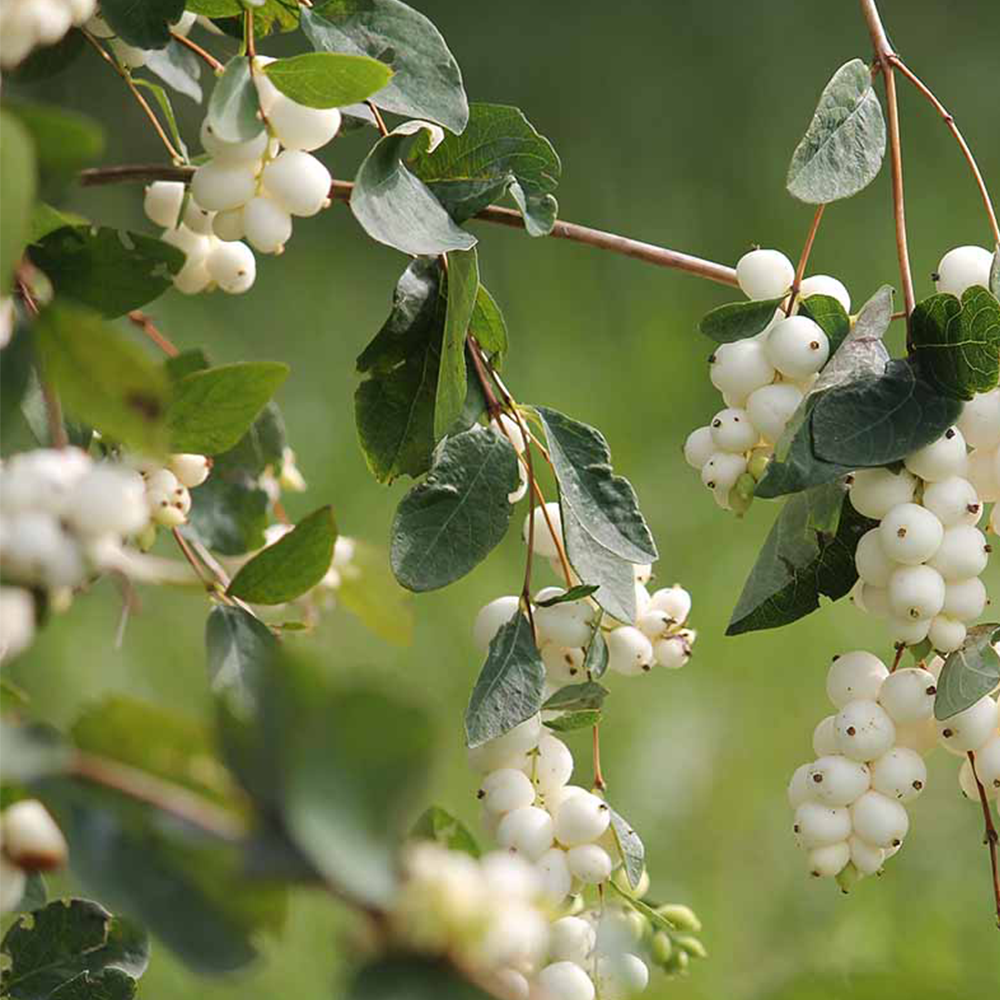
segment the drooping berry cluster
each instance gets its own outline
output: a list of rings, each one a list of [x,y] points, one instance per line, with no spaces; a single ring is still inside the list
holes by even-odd
[[[849,314],[851,299],[843,284],[831,276],[816,275],[802,281],[790,315],[779,306],[771,323],[759,335],[720,345],[711,357],[710,378],[722,395],[727,408],[719,411],[708,425],[694,430],[685,441],[684,454],[688,463],[699,472],[721,508],[743,512],[752,498],[754,483],[761,477],[775,446],[789,421],[829,357],[830,345],[825,331],[809,317],[797,314],[799,301],[818,293],[837,299]],[[741,288],[751,300],[781,299],[789,294],[796,274],[790,261],[781,251],[758,249],[745,254],[737,264],[737,277]]]
[[[68,849],[64,836],[50,814],[38,800],[23,799],[10,804],[0,815],[0,915],[12,911],[20,903],[26,887],[28,874],[35,872],[47,871],[60,867],[67,861]]]
[[[25,59],[36,47],[53,45],[62,39],[73,26],[82,24],[93,14],[97,0],[4,0],[0,6],[0,66],[6,69],[15,66]]]
[[[206,456],[195,454],[175,454],[169,456],[166,465],[136,458],[132,463],[142,475],[150,518],[158,525],[171,529],[185,524],[191,507],[190,490],[204,483],[211,471],[211,462]]]
[[[887,620],[893,642],[914,646],[927,639],[935,650],[945,654],[961,647],[967,636],[967,624],[980,618],[988,601],[986,588],[980,577],[987,565],[991,546],[978,526],[986,508],[981,494],[971,478],[969,454],[961,426],[975,427],[977,409],[972,409],[971,414],[933,443],[907,457],[901,470],[880,469],[860,470],[850,478],[850,500],[857,511],[881,523],[860,538],[854,559],[860,580],[854,591],[854,603],[864,611]],[[994,429],[1000,439],[1000,424]]]

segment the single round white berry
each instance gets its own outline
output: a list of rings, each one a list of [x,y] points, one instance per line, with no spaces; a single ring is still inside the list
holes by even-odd
[[[553,846],[553,820],[547,811],[535,806],[526,806],[507,813],[498,826],[496,835],[497,843],[502,847],[516,851],[532,861],[536,861]]]
[[[898,802],[872,789],[864,794],[851,806],[850,817],[854,833],[865,842],[874,846],[885,848],[900,846],[908,831],[909,822],[906,808]]]
[[[932,619],[928,632],[928,639],[935,650],[943,654],[951,653],[961,648],[966,641],[968,630],[966,625],[962,622],[944,615],[939,615]]]
[[[583,665],[585,658],[584,649],[563,647],[550,643],[543,646],[540,651],[542,660],[546,670],[546,679],[548,683],[557,686],[579,683],[583,678]]]
[[[605,881],[610,877],[612,869],[612,862],[608,852],[596,844],[588,843],[570,848],[567,854],[567,861],[569,869],[573,876],[588,884],[597,884]]]
[[[993,255],[989,250],[976,246],[961,246],[950,250],[942,257],[934,277],[936,290],[940,293],[949,293],[960,298],[970,286],[979,285],[988,288]]]
[[[572,775],[574,763],[572,755],[566,744],[553,735],[549,734],[542,737],[538,745],[533,771],[535,784],[542,794],[546,795],[566,785]]]
[[[973,525],[956,525],[944,531],[942,539],[929,561],[929,565],[936,569],[947,582],[962,580],[981,575],[987,567],[990,549],[983,533]]]
[[[885,853],[882,848],[868,843],[856,835],[852,835],[848,840],[850,851],[850,859],[860,874],[865,875],[872,875],[880,871],[884,863]]]
[[[887,622],[889,636],[894,645],[915,646],[923,642],[928,637],[931,619],[920,619],[900,618],[890,615]]]
[[[589,641],[591,634],[592,607],[583,600],[556,604],[546,607],[536,607],[534,617],[539,644],[553,643],[558,646],[569,647],[582,647]]]
[[[168,467],[180,484],[190,489],[195,488],[200,485],[207,479],[211,469],[211,464],[205,456],[197,454],[185,453],[180,453],[169,456]]]
[[[583,966],[590,956],[596,944],[596,929],[592,923],[577,916],[565,916],[553,922],[550,929],[549,954],[554,961],[567,961]]]
[[[924,721],[932,717],[934,702],[937,690],[935,677],[929,672],[919,667],[897,669],[884,680],[878,695],[878,702],[897,725],[905,725]]]
[[[166,228],[176,228],[178,222],[185,192],[185,184],[180,181],[156,181],[146,187],[144,201],[144,210],[146,215],[154,224]]]
[[[200,136],[203,148],[219,163],[230,166],[240,164],[256,171],[257,164],[264,155],[268,145],[268,135],[266,129],[262,129],[254,138],[243,142],[228,142],[217,137],[207,118],[202,121]]]
[[[542,893],[551,903],[558,905],[571,893],[573,876],[568,863],[566,852],[558,848],[551,848],[542,855],[535,866],[539,874],[542,885]]]
[[[780,373],[793,380],[805,379],[821,370],[829,356],[829,341],[824,331],[812,320],[804,316],[793,316],[779,321],[769,332],[765,345],[768,360]]]
[[[984,695],[967,709],[944,720],[936,720],[939,743],[950,752],[961,755],[978,750],[996,734],[998,723],[998,704],[988,695]]]
[[[540,506],[534,508],[533,522],[530,514],[526,516],[522,530],[522,539],[527,543],[530,529],[532,531],[531,546],[534,553],[542,558],[557,558],[559,550],[552,536],[553,530],[561,541],[563,536],[560,506],[558,502],[553,501],[545,504],[544,510],[548,517],[548,521]],[[553,528],[550,532],[549,522]]]
[[[965,403],[957,424],[969,447],[977,449],[990,449],[1000,444],[1000,388],[984,393],[977,394],[972,400]]]
[[[836,715],[830,715],[821,720],[814,729],[812,741],[813,749],[818,758],[839,753],[834,724],[836,719]]]
[[[795,278],[795,269],[788,257],[779,251],[771,249],[755,249],[742,256],[736,266],[737,280],[740,288],[747,297],[754,300],[772,299],[782,297],[790,288]]]
[[[601,956],[597,964],[597,979],[601,1000],[629,1000],[646,989],[649,981],[649,969],[641,958],[630,952]]]
[[[242,205],[236,208],[221,212],[216,212],[212,220],[212,232],[218,239],[229,242],[241,240],[245,234],[243,219],[243,208]]]
[[[17,865],[30,871],[54,869],[64,864],[68,854],[68,847],[65,839],[57,824],[40,801],[33,799],[20,799],[9,806],[2,812],[2,836],[3,850],[8,859]]]
[[[584,792],[583,794],[574,794],[562,801],[555,813],[554,830],[555,838],[563,845],[571,847],[596,841],[608,828],[610,821],[610,809],[604,801],[591,793]]]
[[[684,444],[684,457],[688,464],[699,471],[717,449],[713,437],[711,427],[706,426],[697,429],[689,434]]]
[[[970,454],[966,476],[973,485],[981,500],[988,502],[1000,500],[1000,473],[997,469],[997,463],[1000,459],[1000,447],[993,449],[978,449]]]
[[[871,785],[874,790],[890,798],[903,802],[907,802],[918,797],[926,785],[927,779],[926,766],[921,756],[912,749],[895,746],[873,763],[871,770]]]
[[[595,1000],[595,988],[588,974],[577,964],[567,961],[559,961],[545,967],[537,974],[536,983],[541,995],[546,1000]]]
[[[976,773],[988,796],[993,797],[1000,795],[1000,736],[994,736],[975,751]]]
[[[670,670],[679,669],[683,667],[689,662],[694,635],[693,630],[683,629],[675,635],[657,640],[653,645],[653,655],[657,665]]]
[[[946,582],[946,593],[943,613],[962,622],[970,622],[976,620],[983,614],[988,602],[988,592],[982,580],[978,576],[967,579]]]
[[[849,292],[841,281],[834,277],[826,275],[814,275],[805,278],[801,283],[799,289],[799,299],[806,299],[813,295],[819,294],[836,299],[841,305],[846,313],[850,316],[851,306],[851,298]]]
[[[942,610],[945,598],[945,581],[935,569],[925,565],[905,565],[894,570],[889,580],[888,591],[890,609],[893,615],[901,619],[920,620],[932,618]]]
[[[530,779],[522,771],[510,768],[503,768],[486,775],[481,784],[478,795],[484,807],[492,812],[499,813],[506,813],[510,811],[532,805],[535,799],[535,789]]]
[[[814,798],[818,801],[835,806],[848,806],[868,789],[871,783],[871,776],[868,766],[839,754],[820,757],[809,766],[807,776]]]
[[[881,542],[886,555],[897,562],[912,566],[928,561],[940,549],[946,530],[934,514],[916,503],[903,503],[891,509],[886,515],[879,527]]]
[[[847,839],[851,832],[851,814],[845,807],[835,807],[811,800],[803,803],[796,809],[793,822],[793,831],[805,849],[827,846]]]
[[[329,204],[329,193],[331,185],[331,175],[325,166],[314,156],[301,150],[287,149],[265,166],[262,176],[265,191],[292,215],[306,217],[314,215]]]
[[[256,196],[248,200],[243,208],[243,221],[245,238],[254,248],[263,253],[281,253],[292,233],[292,220],[290,215],[283,207],[273,200],[264,196]]]
[[[256,181],[252,164],[212,161],[197,168],[191,180],[191,194],[200,206],[209,211],[223,211],[237,208],[253,199],[256,185]]]
[[[861,609],[876,618],[884,618],[889,617],[890,613],[887,588],[881,588],[863,583],[859,594],[855,594],[856,602],[859,597]]]
[[[890,717],[874,700],[855,700],[846,704],[838,713],[835,719],[834,726],[839,752],[855,761],[871,761],[881,756],[895,744],[895,727]]]
[[[965,474],[968,462],[966,444],[964,438],[957,427],[950,427],[940,438],[906,457],[904,464],[909,471],[928,482],[939,482],[954,476],[961,476]]]
[[[219,242],[206,258],[206,266],[211,277],[222,290],[230,294],[240,294],[248,290],[253,285],[256,275],[256,261],[253,253],[245,243],[238,242]]]
[[[210,235],[213,231],[213,222],[215,213],[202,208],[193,197],[188,199],[183,215],[183,223],[192,231],[204,235]]]
[[[873,528],[864,534],[859,541],[855,553],[855,564],[860,578],[866,583],[879,588],[886,588],[892,575],[898,564],[888,558],[882,546],[878,528]]]
[[[798,408],[803,398],[803,392],[791,383],[775,383],[756,390],[749,396],[747,403],[747,411],[754,426],[764,440],[772,444],[776,443],[781,437],[789,420]]]
[[[787,787],[787,796],[789,804],[793,810],[803,803],[815,798],[814,790],[808,776],[811,764],[802,764],[794,771]]]
[[[746,470],[746,459],[741,455],[732,454],[723,452],[714,452],[702,469],[701,477],[703,484],[714,491],[720,491],[727,493],[734,487],[738,479]]]
[[[984,506],[972,484],[968,480],[958,476],[952,476],[937,482],[927,484],[924,491],[922,502],[927,509],[934,513],[946,528],[961,524],[975,525],[982,515]]]
[[[485,605],[477,614],[473,627],[472,633],[474,645],[482,653],[486,653],[491,642],[501,627],[513,618],[519,609],[519,598],[514,595],[510,595],[497,598]]]
[[[735,408],[727,408],[716,414],[710,425],[712,437],[718,451],[732,453],[741,455],[750,450],[758,441],[759,435],[746,410]]]
[[[650,596],[649,609],[664,612],[675,624],[682,625],[686,621],[691,609],[692,601],[690,594],[680,585],[676,584],[672,587],[659,589]]]
[[[331,141],[337,133],[341,124],[341,114],[336,108],[326,109],[315,109],[300,105],[280,93],[272,102],[267,112],[268,122],[275,135],[286,149],[312,151]]]
[[[883,682],[889,676],[889,672],[882,661],[873,654],[865,651],[853,651],[835,656],[827,674],[826,689],[827,695],[835,707],[841,708],[850,702],[860,700],[876,700]]]
[[[882,519],[895,507],[910,502],[913,498],[916,486],[916,478],[907,471],[892,472],[882,468],[859,470],[854,474],[849,493],[852,506],[864,516],[878,520]]]
[[[811,875],[815,877],[836,877],[849,862],[851,854],[848,842],[844,840],[837,843],[812,849],[807,854],[807,867]]]
[[[609,657],[608,665],[611,670],[627,676],[633,676],[646,672],[651,668],[653,660],[653,648],[649,638],[638,629],[632,626],[621,626],[606,634],[606,643]]]
[[[129,535],[139,531],[147,525],[149,518],[143,479],[137,472],[104,463],[93,468],[79,480],[74,491],[72,504],[66,512],[66,518],[76,531],[84,535],[97,536],[106,534]]]
[[[763,343],[751,338],[719,345],[711,357],[710,376],[712,383],[719,391],[727,396],[729,405],[741,405],[756,390],[773,382],[776,371],[767,358]]]

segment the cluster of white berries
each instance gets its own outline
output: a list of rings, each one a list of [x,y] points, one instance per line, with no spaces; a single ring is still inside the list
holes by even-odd
[[[186,524],[191,505],[190,490],[204,483],[211,470],[211,460],[204,455],[189,453],[177,453],[169,456],[165,465],[159,462],[135,458],[130,461],[142,475],[149,515],[155,524],[170,529]]]
[[[788,800],[795,811],[794,830],[797,841],[807,852],[809,870],[815,877],[838,877],[846,890],[853,879],[876,873],[901,846],[910,825],[905,805],[918,797],[928,783],[924,756],[938,746],[964,759],[958,775],[963,794],[979,804],[978,777],[989,800],[1000,797],[1000,708],[993,694],[984,695],[970,707],[942,721],[933,717],[938,680],[945,661],[939,655],[916,666],[888,671],[883,662],[869,652],[857,651],[835,657],[827,678],[827,694],[839,712],[824,718],[814,730],[813,747],[817,759],[796,769],[788,786]],[[975,758],[975,774],[968,754]]]
[[[850,503],[862,514],[881,522],[860,539],[854,556],[859,579],[854,591],[854,603],[866,612],[887,620],[893,642],[914,646],[927,640],[937,652],[948,653],[960,648],[966,639],[967,625],[980,617],[989,600],[981,576],[987,565],[991,546],[977,525],[984,515],[983,481],[996,459],[996,443],[980,468],[972,467],[962,426],[981,444],[1000,439],[1000,393],[995,391],[969,404],[958,425],[949,429],[941,438],[907,457],[901,470],[878,469],[860,470],[850,478]],[[996,408],[996,423],[992,426],[990,408]]]
[[[64,836],[51,816],[41,803],[33,799],[15,801],[0,814],[0,915],[10,912],[18,906],[24,894],[28,873],[51,870],[62,866],[67,859],[68,849]]]
[[[84,26],[85,30],[95,37],[106,40],[119,63],[131,70],[145,66],[150,56],[150,51],[129,44],[117,36],[101,15],[97,14],[88,19]],[[197,14],[185,10],[177,21],[171,25],[171,33],[186,37],[199,18]],[[95,7],[92,2],[89,7]]]
[[[73,26],[82,24],[93,14],[97,0],[0,0],[0,66],[6,69],[15,66],[25,59],[35,47],[53,45],[60,41]]]
[[[852,300],[839,279],[818,274],[803,280],[790,316],[778,307],[770,324],[758,335],[718,346],[711,358],[710,378],[720,392],[726,408],[718,412],[709,424],[690,433],[683,448],[686,461],[701,474],[720,508],[744,512],[777,442],[830,355],[828,335],[810,318],[797,314],[798,302],[817,293],[837,299],[849,314]],[[780,299],[789,293],[796,273],[789,259],[778,250],[756,249],[743,256],[736,267],[740,288],[752,300]]]
[[[255,280],[256,264],[251,247],[262,253],[281,253],[292,232],[292,216],[309,217],[328,207],[332,175],[311,152],[335,138],[342,120],[338,109],[315,109],[298,104],[276,90],[262,70],[272,59],[258,55],[253,62],[255,79],[265,126],[256,137],[244,142],[226,142],[215,134],[207,117],[201,126],[201,141],[211,160],[196,169],[187,195],[181,182],[155,182],[146,189],[145,210],[151,220],[165,227],[163,239],[186,253],[186,263],[174,279],[175,287],[188,295],[216,287],[235,295],[249,289]]]

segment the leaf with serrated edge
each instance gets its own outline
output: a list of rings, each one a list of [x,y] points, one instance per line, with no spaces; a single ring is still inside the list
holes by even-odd
[[[545,670],[533,637],[531,624],[519,609],[510,621],[504,624],[490,643],[488,655],[471,696],[465,719],[467,746],[474,748],[502,735],[536,714],[541,709]]]
[[[623,865],[629,884],[633,889],[637,888],[645,868],[644,860],[645,856],[645,849],[641,839],[629,823],[618,813],[613,808],[610,812],[613,835],[623,861]]]
[[[717,343],[728,343],[755,336],[763,331],[774,318],[776,310],[784,300],[784,296],[769,300],[744,301],[722,305],[712,310],[703,317],[699,325],[700,332]]]
[[[949,654],[939,676],[934,706],[935,718],[941,722],[965,710],[995,689],[1000,681],[1000,657],[994,645],[1000,640],[1000,623],[989,623],[970,628],[966,639],[961,648]]]
[[[881,107],[872,87],[871,71],[863,60],[855,59],[840,68],[825,87],[806,133],[793,154],[787,177],[787,188],[794,197],[811,204],[824,204],[856,194],[870,183],[879,171],[886,149],[886,129]]]

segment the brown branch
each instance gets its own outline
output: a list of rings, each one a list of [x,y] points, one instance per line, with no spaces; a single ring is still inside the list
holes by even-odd
[[[908,248],[905,215],[905,207],[898,105],[893,60],[896,55],[889,41],[876,4],[876,0],[860,0],[862,11],[866,21],[874,48],[876,64],[884,79],[889,127],[889,139],[892,186],[897,252],[907,322],[907,348],[911,348],[910,331],[910,316],[916,304]]]
[[[566,240],[605,250],[661,267],[676,270],[732,287],[738,287],[734,268],[667,248],[569,222],[557,220],[549,238]],[[159,179],[188,181],[195,170],[191,166],[125,165],[87,169],[81,172],[79,178],[82,186],[94,186],[132,181],[147,181]],[[524,220],[517,211],[497,206],[487,206],[472,219],[513,228],[524,229]],[[333,180],[329,194],[331,200],[345,202],[350,200],[353,184],[347,181]]]
[[[815,211],[805,243],[798,262],[785,313],[786,316],[791,316],[797,296],[804,277],[805,271],[826,206],[825,204],[820,204]]]
[[[388,135],[389,131],[379,110],[375,104],[370,99],[364,102],[372,113],[375,120],[376,126],[381,136],[384,137]]]
[[[171,32],[173,40],[187,48],[193,52],[210,66],[214,72],[218,73],[224,68],[222,63],[203,48],[192,40],[186,36],[175,32]]]
[[[1000,225],[987,187],[977,162],[971,150],[958,127],[953,116],[943,105],[933,92],[905,64],[898,55],[892,54],[889,58],[892,64],[935,108],[956,140],[971,171],[983,201],[995,244],[1000,246]]]
[[[501,407],[493,389],[490,378],[483,363],[481,346],[475,336],[470,333],[466,338],[466,347],[470,357],[487,405],[487,410],[490,418],[495,419],[501,411]]]
[[[133,310],[128,313],[128,319],[142,330],[147,337],[169,357],[177,357],[180,353],[177,347],[172,343],[168,337],[160,332],[151,318],[145,313],[140,310]]]
[[[988,846],[991,868],[997,925],[1000,929],[1000,867],[998,861],[998,834],[994,824],[988,798],[984,787],[978,775],[974,751],[968,751],[967,755],[976,784],[984,817],[985,827],[985,842]]]
[[[593,739],[592,737],[593,751],[594,787],[602,792],[607,789],[607,784],[602,772],[600,748],[599,725],[596,723],[593,727]]]

